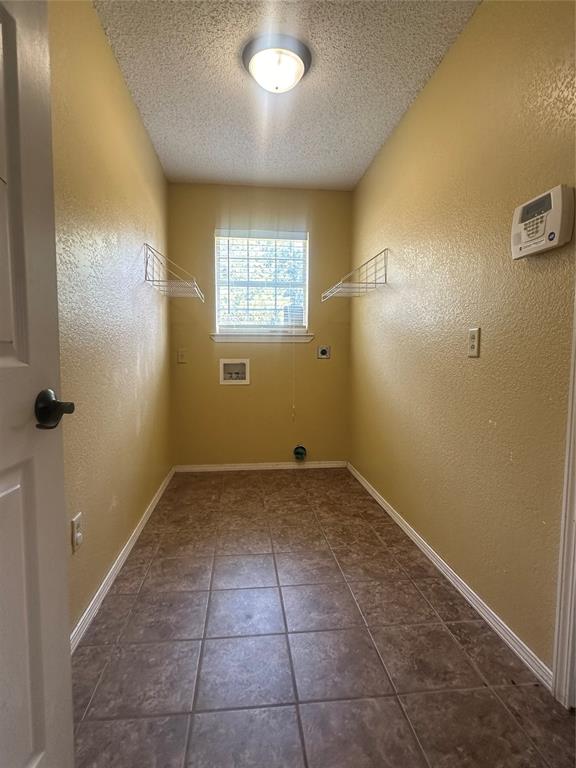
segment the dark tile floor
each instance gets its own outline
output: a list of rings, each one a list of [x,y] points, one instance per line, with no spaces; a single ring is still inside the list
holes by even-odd
[[[574,718],[559,707],[510,651],[345,469],[230,473],[180,474],[174,477],[73,657],[77,768],[574,768]]]

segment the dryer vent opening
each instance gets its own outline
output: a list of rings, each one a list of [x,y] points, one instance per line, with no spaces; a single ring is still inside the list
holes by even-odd
[[[293,451],[294,458],[298,461],[304,461],[306,457],[307,453],[306,448],[301,445],[297,445]]]

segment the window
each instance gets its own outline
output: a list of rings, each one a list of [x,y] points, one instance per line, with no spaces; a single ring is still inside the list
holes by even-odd
[[[217,230],[215,237],[216,269],[216,333],[292,333],[305,332],[307,328],[308,288],[308,233],[277,233],[226,231]]]

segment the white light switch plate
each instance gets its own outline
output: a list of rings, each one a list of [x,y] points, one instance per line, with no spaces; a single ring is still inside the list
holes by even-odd
[[[71,521],[71,536],[72,550],[75,551],[80,547],[83,542],[82,517],[82,513],[78,513]]]

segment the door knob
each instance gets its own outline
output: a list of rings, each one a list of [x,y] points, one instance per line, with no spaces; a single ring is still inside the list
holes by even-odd
[[[75,409],[74,402],[63,402],[58,400],[54,391],[50,389],[45,389],[40,392],[37,397],[35,403],[35,414],[37,421],[36,427],[39,429],[52,429],[58,426],[63,415],[73,413]]]

